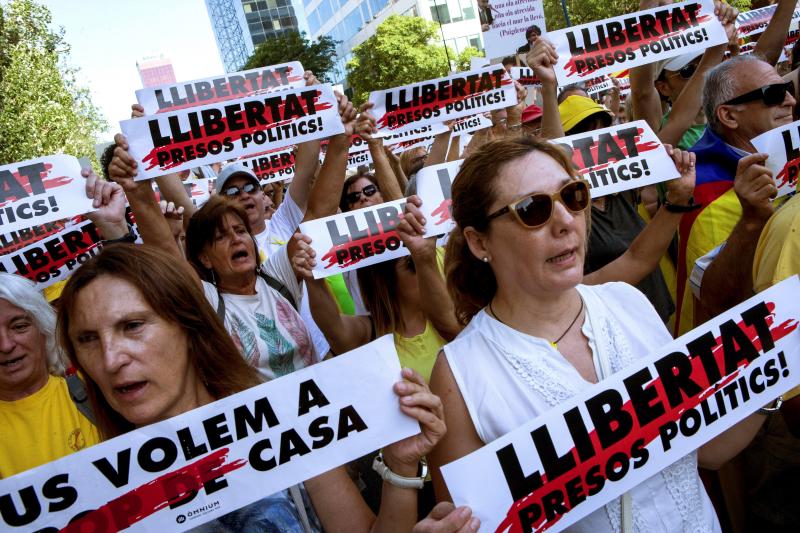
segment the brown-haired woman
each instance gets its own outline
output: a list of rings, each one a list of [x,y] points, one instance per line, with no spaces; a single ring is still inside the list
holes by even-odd
[[[577,179],[568,158],[555,145],[525,137],[510,141],[492,141],[465,160],[453,185],[453,217],[457,225],[448,243],[446,271],[458,318],[466,327],[456,340],[445,346],[431,377],[432,390],[442,397],[450,431],[430,456],[438,497],[450,499],[437,467],[463,456],[540,415],[673,339],[646,297],[625,282],[584,286],[583,264],[588,228],[589,191],[586,183]],[[718,531],[720,526],[697,473],[697,462],[712,467],[739,453],[762,421],[746,421],[737,436],[723,437],[696,453],[692,453],[630,491],[633,525],[640,531]],[[575,531],[612,531],[621,522],[619,500],[588,515],[574,526]],[[694,155],[675,150],[672,157],[685,180],[694,183]],[[597,281],[602,271],[591,275]]]
[[[135,428],[161,421],[262,383],[260,375],[241,358],[223,326],[192,279],[190,269],[162,251],[146,246],[110,245],[75,272],[63,290],[58,318],[58,335],[71,362],[86,378],[88,393],[103,439],[117,437]],[[410,530],[416,518],[416,492],[385,483],[381,511],[377,519],[361,499],[358,490],[341,467],[304,483],[309,492],[284,490],[227,515],[206,526],[219,530],[241,531],[250,528],[297,532],[322,531]],[[394,386],[401,398],[401,411],[421,421],[423,433],[385,448],[384,454],[392,470],[413,478],[420,457],[429,451],[444,431],[440,405],[419,376],[405,370],[407,380]]]

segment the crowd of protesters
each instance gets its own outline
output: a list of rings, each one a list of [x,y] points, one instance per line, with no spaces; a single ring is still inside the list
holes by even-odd
[[[22,276],[0,274],[0,480],[342,354],[390,333],[404,371],[394,389],[401,411],[419,422],[421,433],[383,448],[382,462],[394,476],[381,476],[371,468],[375,453],[265,498],[200,527],[210,531],[477,531],[479,523],[467,507],[454,508],[439,469],[542,414],[761,290],[800,272],[800,201],[795,194],[774,203],[776,180],[750,139],[797,119],[798,70],[776,67],[796,5],[793,1],[779,0],[772,19],[749,56],[736,53],[735,8],[717,1],[715,11],[731,42],[630,70],[630,94],[622,96],[617,83],[605,94],[591,97],[581,85],[557,87],[555,48],[536,26],[519,52],[542,84],[534,98],[517,82],[518,104],[491,113],[492,126],[476,132],[464,148],[449,130],[436,136],[429,148],[415,147],[395,155],[377,134],[371,103],[356,109],[346,96],[336,93],[343,133],[329,138],[320,164],[320,140],[296,145],[293,181],[262,184],[254,172],[236,161],[202,171],[215,177],[215,192],[199,209],[193,205],[177,173],[156,178],[162,200],[157,202],[150,180],[135,181],[138,168],[121,133],[101,160],[103,169],[84,171],[86,193],[97,210],[88,215],[105,238],[103,251],[85,263],[61,286],[44,294]],[[571,531],[798,531],[800,516],[794,489],[800,466],[800,391],[791,391],[573,526]],[[681,177],[658,185],[595,198],[562,149],[548,140],[632,121],[645,119],[664,144]],[[410,255],[319,280],[312,273],[317,260],[310,237],[297,232],[300,223],[407,197],[397,232]],[[414,176],[426,166],[464,159],[452,186],[452,216],[457,226],[444,243],[427,235]],[[346,168],[351,139],[356,132],[367,143],[372,167]],[[417,479],[426,457],[432,474],[413,485],[396,479]],[[137,244],[125,212],[128,204],[143,244]],[[479,2],[482,22],[492,23],[488,2]],[[641,10],[665,4],[659,0],[641,0]],[[319,83],[311,72],[305,72],[307,86]]]

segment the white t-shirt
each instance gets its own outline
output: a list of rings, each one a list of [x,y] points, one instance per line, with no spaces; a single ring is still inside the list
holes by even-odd
[[[316,362],[316,353],[307,328],[300,315],[285,298],[272,288],[259,276],[256,281],[256,295],[222,294],[225,304],[225,317],[224,324],[237,346],[248,363],[257,368],[266,379],[274,379],[310,365]],[[267,272],[286,286],[298,304],[302,297],[302,291],[289,264],[285,247],[276,252],[266,264]],[[218,291],[211,283],[203,282],[204,294],[214,310],[218,308]]]
[[[524,334],[499,322],[483,310],[477,314],[456,339],[443,349],[477,432],[483,442],[488,443],[517,428],[592,386],[547,340]],[[616,282],[597,286],[577,286],[586,304],[586,317],[582,331],[589,341],[596,369],[610,366],[610,374],[616,373],[672,340],[658,314],[643,294],[628,284]],[[697,472],[697,454],[691,453],[631,490],[633,529],[639,532],[721,532],[716,515]],[[568,531],[586,533],[621,531],[621,500],[616,499],[571,526]]]
[[[265,220],[266,226],[264,231],[254,235],[260,251],[267,255],[265,258],[262,254],[261,260],[264,261],[288,241],[296,231],[304,216],[304,212],[296,205],[288,191],[282,202],[270,220]]]

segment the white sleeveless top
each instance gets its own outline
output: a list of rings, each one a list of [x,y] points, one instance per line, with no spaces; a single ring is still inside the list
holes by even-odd
[[[484,443],[488,443],[519,427],[591,386],[578,372],[547,340],[522,333],[501,323],[482,310],[472,320],[456,339],[444,347],[444,352],[479,436]],[[610,374],[616,373],[673,339],[648,300],[635,288],[625,283],[615,282],[597,286],[577,286],[587,308],[582,331],[588,339],[599,378],[602,359],[610,365]],[[641,532],[721,532],[720,525],[697,472],[697,455],[693,452],[631,490],[634,530]],[[621,500],[616,499],[567,529],[572,532],[621,532]]]

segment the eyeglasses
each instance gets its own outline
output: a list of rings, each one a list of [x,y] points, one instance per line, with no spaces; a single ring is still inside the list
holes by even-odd
[[[241,187],[235,186],[228,187],[222,190],[222,194],[226,196],[233,197],[237,196],[243,191],[249,194],[251,194],[259,188],[256,184],[248,182]]]
[[[352,205],[359,201],[362,193],[366,197],[370,197],[374,195],[378,190],[375,184],[371,184],[366,186],[360,191],[355,191],[347,194],[346,199],[348,203]]]
[[[765,105],[769,107],[780,105],[784,102],[787,93],[794,95],[794,82],[786,82],[767,85],[731,99],[722,105],[731,105],[742,104],[758,100],[762,100]]]
[[[534,193],[519,199],[491,214],[486,219],[490,221],[506,213],[511,212],[516,220],[525,227],[533,229],[543,226],[551,219],[555,204],[558,199],[572,212],[577,213],[585,210],[590,205],[590,195],[588,183],[582,180],[575,180],[566,184],[558,191],[552,194],[542,193]]]

